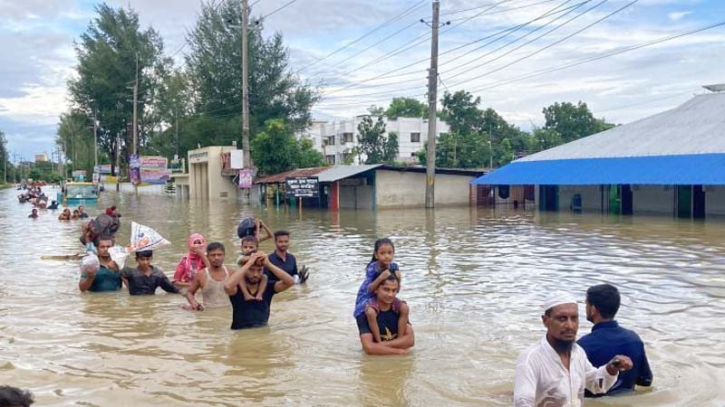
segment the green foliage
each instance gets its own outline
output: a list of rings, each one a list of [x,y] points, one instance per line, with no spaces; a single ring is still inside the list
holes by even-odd
[[[428,106],[414,98],[400,97],[394,97],[388,107],[383,114],[390,119],[396,119],[399,117],[406,117],[425,118],[428,114]]]
[[[129,88],[134,82],[137,74],[136,65],[138,60],[139,91],[138,95],[139,103],[138,114],[140,126],[139,143],[144,145],[146,133],[156,125],[154,114],[145,115],[149,106],[153,105],[161,78],[165,75],[169,62],[163,58],[163,41],[157,32],[151,28],[144,30],[140,27],[138,14],[131,9],[115,9],[106,4],[101,4],[96,7],[97,16],[90,24],[76,45],[77,63],[77,78],[68,82],[73,104],[77,109],[90,116],[95,112],[100,123],[99,134],[99,149],[110,157],[114,157],[118,147],[126,150],[121,155],[127,156],[132,138],[132,132],[128,130],[128,125],[132,120],[133,103],[131,103],[133,92]],[[122,135],[120,146],[115,142],[118,134]]]
[[[8,162],[10,161],[8,152],[7,147],[7,140],[3,131],[0,129],[0,182],[4,181],[6,176],[8,181],[12,181],[12,165]],[[5,170],[6,166],[8,170],[8,174],[5,174]]]
[[[609,123],[602,119],[596,119],[586,104],[580,101],[577,105],[568,102],[556,103],[543,109],[543,113],[545,117],[545,129],[551,129],[555,130],[561,135],[561,139],[564,144],[578,139],[584,137],[604,131],[614,127],[614,124]]]
[[[297,168],[316,167],[324,165],[324,158],[321,153],[315,150],[310,139],[296,140],[289,125],[280,119],[269,120],[263,129],[252,142],[252,158],[262,174],[269,175],[287,171]]]
[[[532,136],[536,146],[536,150],[540,151],[555,147],[564,143],[561,134],[556,130],[552,128],[541,128],[535,127],[532,132]]]
[[[372,116],[365,116],[362,121],[358,126],[358,141],[359,153],[366,156],[365,164],[372,164],[393,163],[397,157],[398,151],[398,137],[396,133],[391,133],[385,136],[386,126],[384,120],[380,115],[374,123]]]
[[[72,111],[68,113],[61,114],[56,139],[56,143],[63,152],[65,156],[69,160],[68,165],[70,170],[85,170],[88,174],[92,174],[94,162],[94,146],[92,122],[85,114],[79,111]]]
[[[194,94],[194,108],[198,116],[191,121],[195,121],[204,116],[230,117],[240,122],[242,100],[241,65],[241,31],[238,27],[241,21],[241,8],[239,0],[232,0],[215,4],[211,2],[202,4],[202,10],[196,25],[189,34],[190,53],[186,57],[189,78]],[[318,98],[316,92],[300,83],[289,67],[289,55],[278,32],[266,39],[262,37],[263,22],[258,20],[253,22],[255,29],[249,31],[249,81],[250,131],[252,138],[268,120],[283,119],[293,131],[303,130],[311,120],[310,108]],[[241,132],[233,134],[241,140]]]

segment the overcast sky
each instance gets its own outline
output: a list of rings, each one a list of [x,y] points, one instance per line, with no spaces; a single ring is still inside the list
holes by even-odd
[[[440,28],[440,91],[466,89],[482,97],[484,107],[492,107],[511,122],[526,130],[543,123],[541,108],[558,101],[585,101],[597,116],[618,123],[627,123],[673,107],[702,91],[700,85],[725,82],[725,26],[567,68],[573,64],[725,21],[725,0],[441,0],[441,20],[451,24]],[[297,0],[265,20],[265,35],[280,31],[291,53],[291,68],[309,83],[319,87],[325,97],[314,109],[314,117],[322,119],[341,119],[364,112],[371,103],[385,106],[392,96],[410,96],[425,100],[430,28],[419,19],[431,20],[431,0]],[[34,153],[53,150],[59,114],[68,109],[67,81],[74,76],[75,55],[73,44],[94,16],[94,0],[0,0],[0,129],[7,135],[10,151],[29,159]],[[153,26],[164,37],[166,53],[182,63],[186,31],[194,26],[200,7],[199,0],[171,0],[112,1],[108,3],[136,9],[144,26]],[[253,8],[253,15],[266,15],[291,0],[260,0]]]

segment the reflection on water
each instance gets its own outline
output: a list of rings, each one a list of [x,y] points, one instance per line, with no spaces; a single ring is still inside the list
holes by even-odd
[[[588,406],[720,406],[725,398],[725,326],[725,223],[693,223],[666,218],[621,218],[461,208],[454,209],[327,213],[305,209],[303,214],[274,209],[250,210],[233,203],[184,202],[165,197],[103,194],[92,215],[113,202],[123,214],[120,241],[128,241],[131,219],[153,227],[175,244],[156,253],[154,263],[170,273],[185,250],[186,236],[196,231],[227,246],[227,264],[233,264],[239,250],[234,227],[245,211],[255,212],[273,226],[292,232],[292,252],[314,272],[306,288],[297,286],[275,297],[269,328],[231,333],[229,309],[192,313],[181,310],[184,298],[159,292],[155,297],[130,298],[125,290],[119,293],[81,295],[77,290],[77,263],[40,261],[40,255],[77,253],[80,222],[59,222],[51,211],[42,212],[39,221],[26,219],[31,207],[17,204],[14,191],[0,191],[0,353],[0,382],[32,389],[42,406],[236,406],[240,405],[359,406],[510,406],[515,362],[518,354],[544,334],[538,315],[539,306],[548,291],[563,288],[583,298],[588,286],[606,281],[619,286],[624,298],[619,318],[623,325],[636,330],[645,340],[655,376],[654,388],[637,395],[589,402]],[[355,296],[376,237],[391,236],[397,245],[396,258],[405,276],[401,297],[411,305],[411,320],[416,329],[417,347],[403,359],[363,356],[352,314]],[[582,320],[581,334],[592,326]],[[272,243],[265,242],[262,249],[272,250]]]

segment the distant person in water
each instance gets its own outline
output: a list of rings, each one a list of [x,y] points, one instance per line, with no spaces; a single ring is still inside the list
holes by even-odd
[[[230,274],[224,265],[225,253],[225,249],[224,245],[218,242],[212,242],[206,248],[206,254],[208,266],[200,272],[195,275],[186,294],[190,309],[200,311],[211,308],[229,308],[231,304],[224,287],[230,276]],[[195,295],[198,290],[201,291],[202,302],[200,305],[196,300]]]
[[[71,216],[72,216],[70,209],[66,209],[68,208],[64,209],[60,215],[59,214],[58,220],[62,221],[66,221],[71,220]]]
[[[127,267],[122,270],[121,275],[129,290],[130,295],[154,295],[157,288],[161,288],[168,293],[179,294],[179,289],[173,285],[166,275],[158,268],[152,265],[153,255],[153,251],[140,251],[136,253],[137,268],[133,268]]]
[[[71,218],[72,220],[76,220],[79,219],[79,213],[77,209],[73,211]]]
[[[79,216],[80,219],[84,219],[89,217],[89,215],[83,210],[85,209],[83,205],[80,205],[77,210],[78,210]]]
[[[239,224],[237,230],[237,234],[240,239],[246,236],[254,236],[257,240],[260,243],[273,237],[273,231],[263,222],[259,219],[250,216],[243,219]],[[262,232],[264,230],[266,236],[262,237]]]
[[[188,246],[189,252],[181,259],[176,268],[173,279],[173,283],[178,287],[188,287],[198,272],[209,266],[205,262],[206,241],[203,235],[195,233],[188,237]]]
[[[0,385],[0,407],[30,407],[34,402],[34,398],[31,392],[23,390],[13,387],[4,385]]]
[[[38,212],[38,210],[34,208],[35,209],[32,209],[31,213],[28,217],[28,218],[37,219],[39,217]]]
[[[58,202],[54,200],[53,200],[49,206],[46,208],[49,210],[57,210],[58,208]]]

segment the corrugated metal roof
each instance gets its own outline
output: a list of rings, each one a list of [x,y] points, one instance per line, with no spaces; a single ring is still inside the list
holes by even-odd
[[[675,109],[668,111],[559,146],[515,161],[522,162],[569,159],[621,157],[658,156],[696,154],[710,154],[725,153],[725,93],[715,93],[696,96]]]
[[[375,165],[356,165],[358,166],[342,165],[336,166],[329,168],[318,175],[319,179],[319,182],[333,182],[350,177],[382,166],[383,165],[377,164]]]
[[[618,184],[651,185],[725,185],[725,154],[668,155],[652,157],[576,159],[538,161],[520,161],[512,163],[473,181],[472,184],[487,185],[595,185]]]
[[[256,184],[265,184],[284,183],[287,177],[308,177],[315,176],[324,171],[328,169],[328,167],[315,167],[311,168],[298,169],[289,171],[269,176],[256,181]]]

